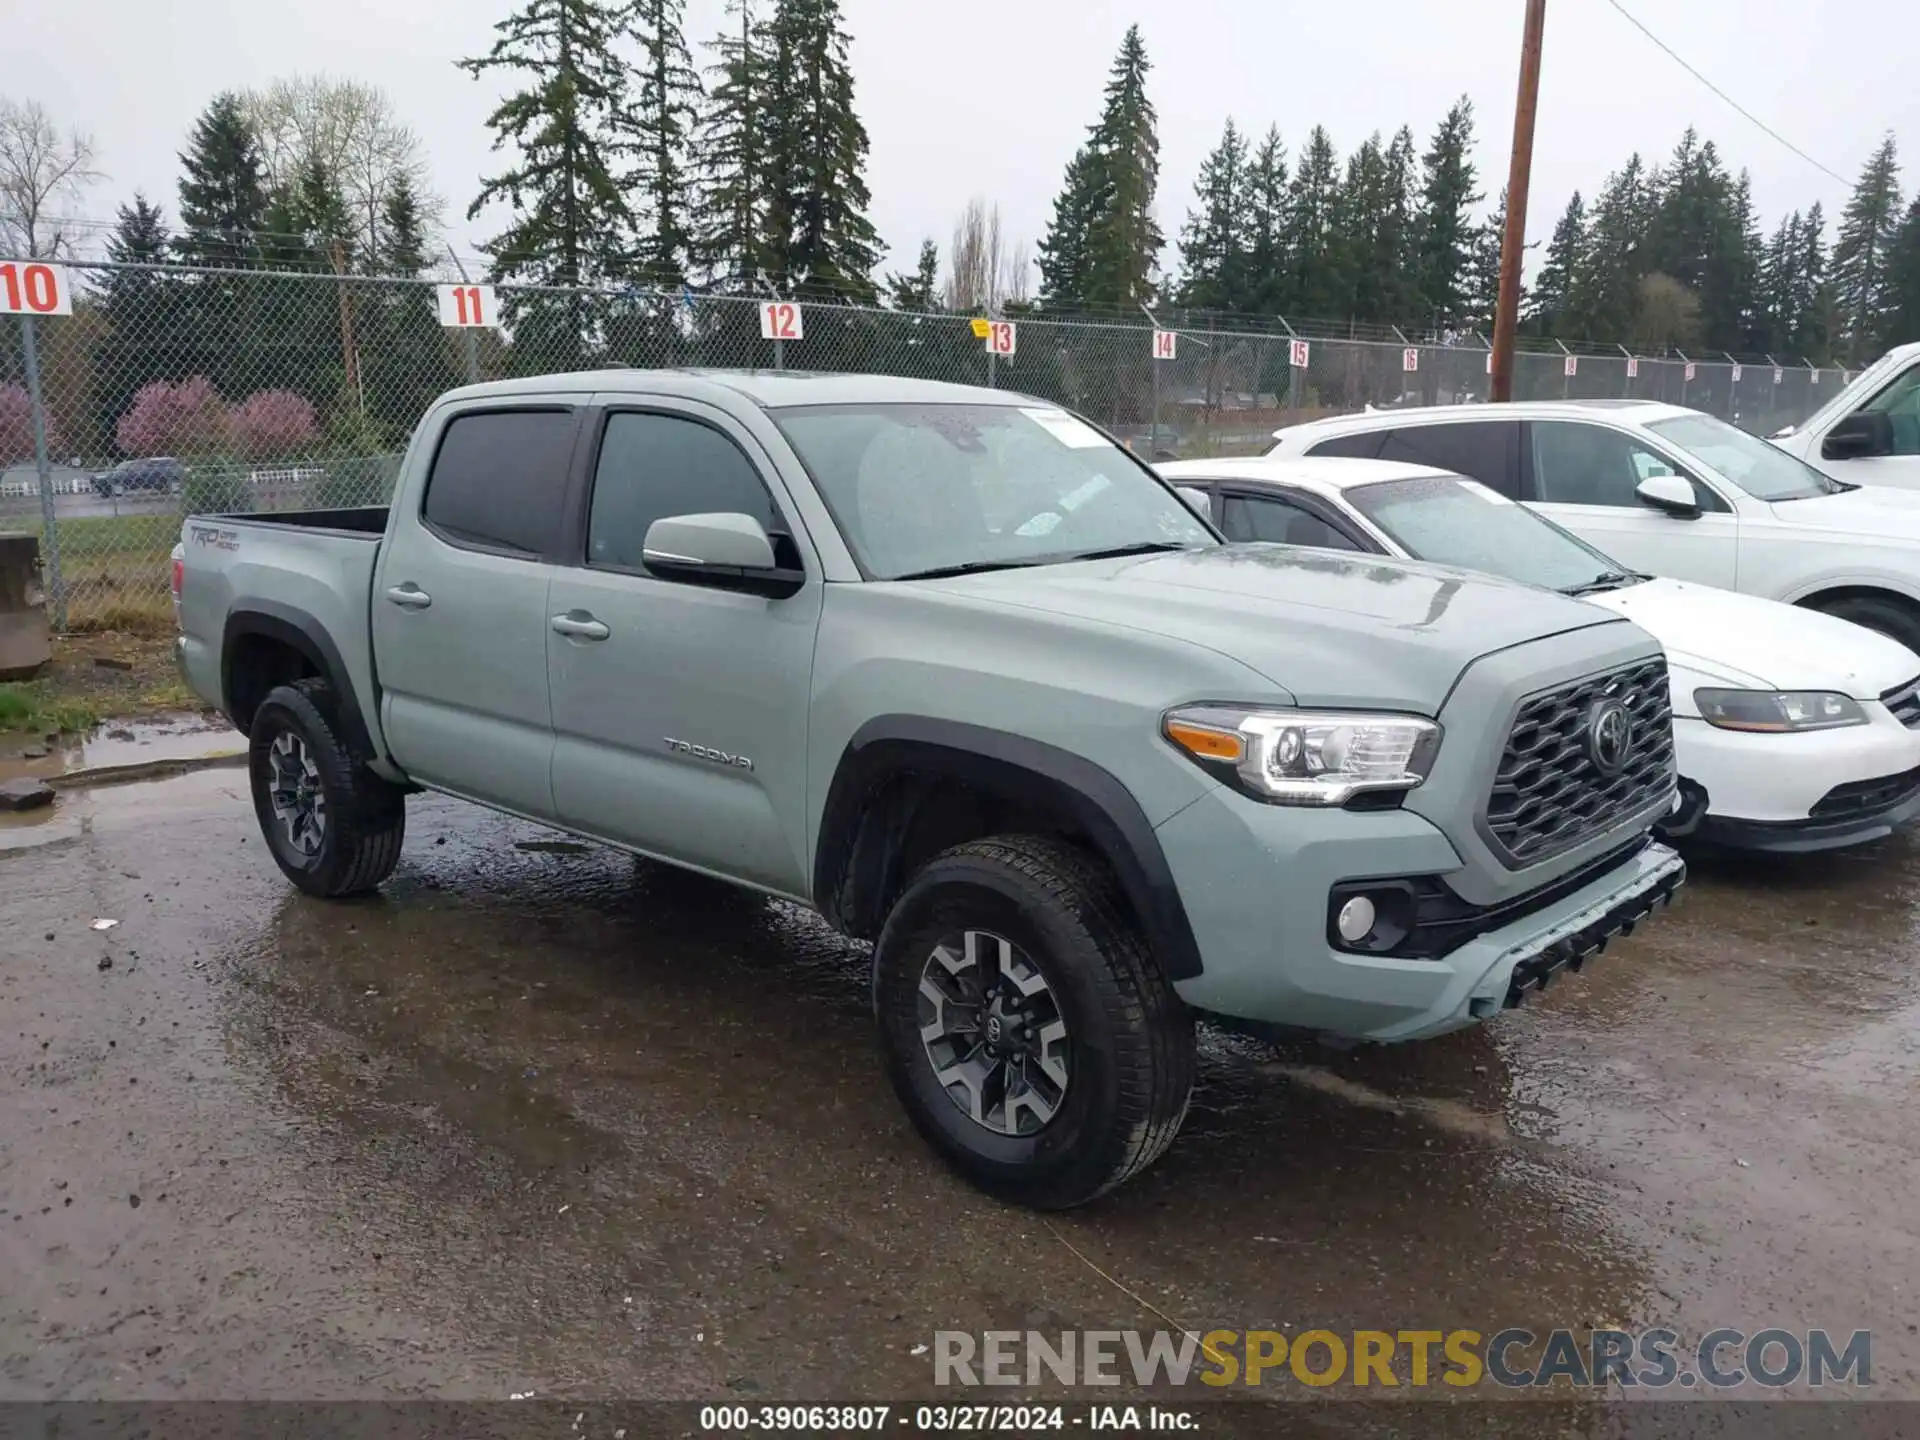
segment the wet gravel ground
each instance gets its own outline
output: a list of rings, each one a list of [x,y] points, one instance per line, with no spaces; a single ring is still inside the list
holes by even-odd
[[[1919,983],[1914,964],[1920,852],[1904,841],[1827,863],[1698,865],[1683,907],[1524,1011],[1422,1047],[1275,1050],[1211,1035],[1187,1132],[1162,1165],[1098,1207],[1049,1219],[993,1204],[944,1172],[914,1136],[880,1077],[866,1011],[864,956],[802,912],[432,797],[413,801],[405,859],[382,898],[331,906],[297,896],[269,862],[236,769],[65,796],[58,810],[0,835],[0,1399],[410,1396],[839,1399],[930,1395],[932,1332],[950,1329],[1589,1327],[1872,1329],[1875,1394],[1920,1400]]]

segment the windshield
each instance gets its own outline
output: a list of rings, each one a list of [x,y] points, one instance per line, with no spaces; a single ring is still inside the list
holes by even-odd
[[[1573,593],[1631,583],[1641,578],[1539,515],[1474,482],[1446,475],[1366,484],[1344,491],[1344,499],[1415,559],[1495,574],[1519,582]]]
[[[1695,457],[1757,499],[1770,502],[1792,500],[1837,493],[1849,487],[1827,477],[1775,445],[1713,417],[1696,414],[1647,424],[1647,430]]]
[[[786,408],[772,414],[808,470],[865,573],[876,579],[902,579],[955,571],[1053,563],[1105,553],[1210,546],[1219,542],[1187,505],[1126,451],[1063,410],[1037,405],[885,403]]]

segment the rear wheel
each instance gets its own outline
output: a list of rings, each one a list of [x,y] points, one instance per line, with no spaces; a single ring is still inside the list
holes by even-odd
[[[1876,596],[1854,596],[1817,604],[1816,608],[1829,615],[1855,623],[1895,640],[1920,654],[1920,610],[1901,600]]]
[[[1088,857],[1061,842],[1034,837],[1007,837],[964,843],[928,863],[895,904],[876,947],[875,996],[889,1076],[920,1133],[966,1177],[993,1195],[1045,1209],[1063,1209],[1092,1200],[1151,1165],[1171,1144],[1185,1116],[1195,1068],[1194,1023],[1120,905],[1110,877]]]
[[[249,734],[250,781],[257,817],[273,858],[290,880],[306,893],[331,899],[373,890],[393,872],[404,838],[404,793],[370,773],[340,738],[331,719],[334,701],[331,689],[322,679],[307,679],[271,690],[256,710]]]

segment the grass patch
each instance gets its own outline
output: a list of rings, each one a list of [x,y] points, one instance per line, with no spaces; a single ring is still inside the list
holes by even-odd
[[[38,735],[87,730],[106,717],[97,702],[84,698],[59,695],[41,681],[20,683],[0,683],[0,731],[24,732]]]

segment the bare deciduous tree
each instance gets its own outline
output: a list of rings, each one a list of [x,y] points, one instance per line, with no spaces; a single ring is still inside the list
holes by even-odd
[[[437,221],[441,202],[427,189],[428,164],[419,135],[399,119],[392,98],[378,86],[321,75],[298,75],[277,80],[242,97],[246,112],[258,135],[270,187],[291,185],[305,163],[316,157],[338,181],[354,214],[357,242],[366,253],[377,253],[383,245],[384,205],[398,178],[407,178],[429,223]]]
[[[1028,299],[1031,292],[1030,267],[1027,248],[1023,242],[1007,248],[997,204],[989,207],[983,199],[971,200],[955,225],[951,251],[951,269],[946,288],[947,306],[954,311],[997,310],[1009,302],[1020,303]]]
[[[95,169],[92,139],[73,129],[63,137],[38,101],[17,102],[0,97],[0,253],[21,258],[53,258],[71,250],[71,242],[63,228],[65,206],[103,176]]]

